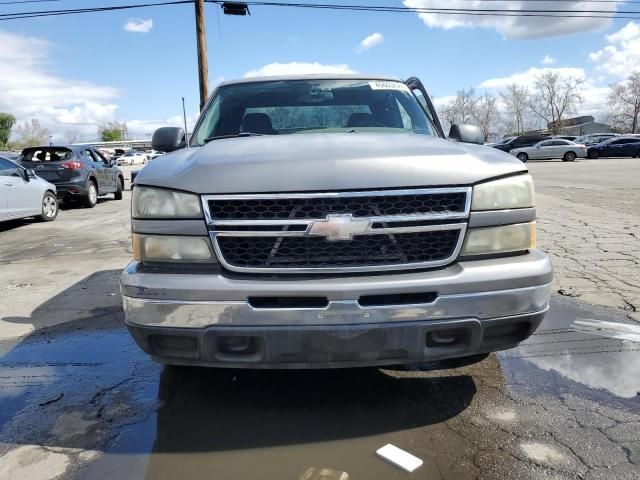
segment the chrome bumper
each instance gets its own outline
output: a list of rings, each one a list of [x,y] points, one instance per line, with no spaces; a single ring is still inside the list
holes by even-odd
[[[124,297],[124,307],[126,322],[131,325],[199,329],[216,326],[308,326],[331,325],[384,324],[418,321],[466,318],[486,319],[540,312],[547,308],[550,294],[550,283],[539,286],[499,291],[438,296],[434,302],[426,304],[396,305],[369,307],[361,306],[357,300],[333,300],[324,308],[315,309],[311,308],[254,308],[246,300],[241,302],[156,300]]]
[[[377,324],[431,320],[464,318],[489,319],[544,311],[548,306],[553,269],[548,258],[540,252],[534,251],[529,254],[515,257],[459,263],[445,269],[419,273],[341,278],[279,280],[257,277],[245,280],[229,278],[224,276],[181,273],[146,273],[134,262],[123,272],[121,284],[126,322],[131,325],[157,327],[194,328],[241,326],[278,326]],[[324,309],[273,309],[253,308],[246,299],[253,296],[321,296],[327,298],[328,304]],[[432,303],[405,305],[361,306],[357,300],[364,295],[383,295],[413,293],[417,292],[434,292],[438,296]]]
[[[127,326],[139,346],[154,358],[165,363],[228,367],[263,368],[315,368],[369,366],[417,362],[472,355],[513,347],[533,333],[542,320],[548,307],[553,268],[545,254],[535,252],[517,257],[460,263],[441,270],[419,273],[341,278],[279,280],[257,277],[245,280],[225,277],[221,275],[148,273],[134,262],[123,272],[121,284]],[[322,296],[328,300],[326,308],[253,308],[247,298],[255,296]],[[386,295],[433,292],[436,298],[430,303],[374,306],[362,306],[358,300],[365,295]]]

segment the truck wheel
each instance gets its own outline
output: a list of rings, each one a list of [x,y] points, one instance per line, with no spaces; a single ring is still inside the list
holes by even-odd
[[[593,150],[589,152],[588,153],[588,158],[593,159],[597,159],[599,158],[599,154],[597,151]]]
[[[518,159],[524,163],[526,163],[528,160],[528,155],[525,153],[519,153],[517,156]]]
[[[121,200],[123,199],[123,195],[124,181],[122,177],[118,177],[117,182],[117,187],[116,191],[114,195],[115,200]]]
[[[42,204],[42,212],[39,217],[41,221],[47,222],[52,221],[57,217],[58,211],[58,201],[56,195],[49,191],[46,191],[43,197]]]
[[[576,158],[576,154],[572,152],[566,152],[562,161],[571,162],[575,161]]]
[[[95,207],[97,203],[98,191],[95,181],[90,180],[87,188],[87,192],[84,199],[84,205],[89,208]]]

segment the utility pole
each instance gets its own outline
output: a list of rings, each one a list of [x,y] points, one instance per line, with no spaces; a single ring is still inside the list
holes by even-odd
[[[195,0],[195,10],[196,24],[197,44],[198,70],[200,97],[200,110],[202,111],[208,98],[208,73],[207,52],[206,31],[204,5],[204,0]]]

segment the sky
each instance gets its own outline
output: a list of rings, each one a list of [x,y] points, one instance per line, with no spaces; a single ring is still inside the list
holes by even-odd
[[[478,93],[497,93],[508,84],[533,85],[535,75],[549,70],[585,79],[584,101],[578,112],[603,117],[610,85],[623,81],[631,71],[640,69],[640,20],[616,19],[557,19],[522,17],[466,17],[434,14],[353,12],[254,6],[249,17],[225,16],[216,4],[206,5],[210,87],[227,80],[248,76],[294,73],[351,72],[391,75],[403,78],[419,76],[438,105],[446,102],[457,90],[474,87]],[[96,140],[98,125],[113,120],[126,121],[131,137],[146,138],[159,126],[180,124],[182,117],[181,97],[185,97],[189,123],[194,123],[198,113],[198,85],[194,10],[192,5],[176,5],[125,11],[0,21],[0,110],[14,114],[20,122],[36,117],[52,132],[54,141],[63,141],[67,131],[77,132],[85,141]],[[337,3],[417,7],[538,8],[638,10],[633,3],[617,2],[589,3],[574,1],[553,2],[441,0],[347,0]],[[35,10],[144,3],[140,0],[59,0],[54,3],[9,5],[0,0],[0,13]]]

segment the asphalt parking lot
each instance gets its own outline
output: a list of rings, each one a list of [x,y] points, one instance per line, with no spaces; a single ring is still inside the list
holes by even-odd
[[[0,305],[0,479],[217,479],[401,479],[640,479],[640,259],[640,191],[636,188],[640,172],[639,159],[601,159],[574,162],[529,162],[537,187],[540,247],[552,256],[557,271],[551,308],[540,330],[518,348],[489,356],[480,363],[445,370],[437,363],[406,368],[294,372],[265,372],[164,368],[150,361],[135,345],[123,328],[117,276],[130,259],[129,189],[122,201],[103,199],[95,209],[63,209],[55,222],[47,224],[24,221],[0,224],[0,290],[4,300]],[[424,466],[410,476],[376,457],[374,451],[389,442],[424,459]]]

